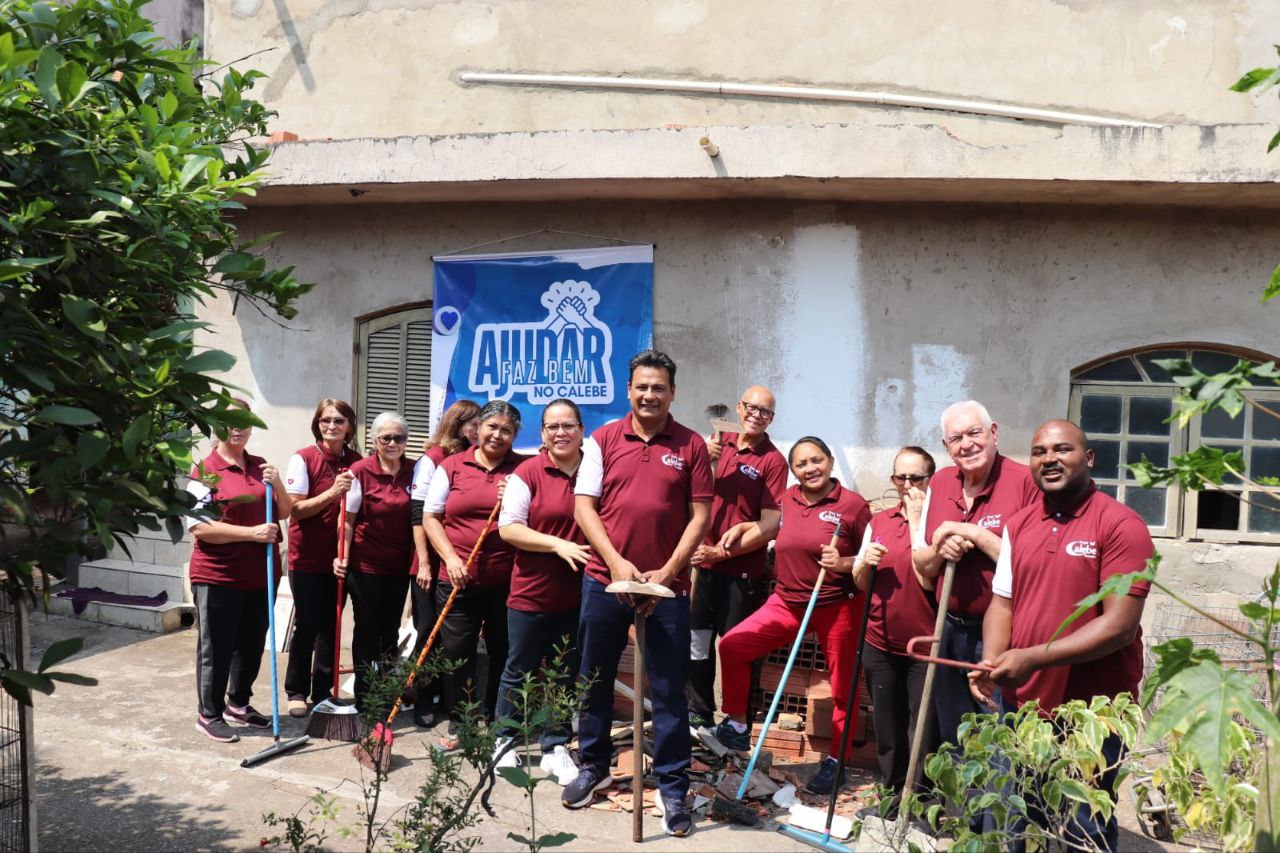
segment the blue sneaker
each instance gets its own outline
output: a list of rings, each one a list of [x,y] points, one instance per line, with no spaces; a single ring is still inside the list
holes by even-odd
[[[578,809],[587,806],[593,801],[596,792],[609,787],[613,780],[608,768],[600,769],[583,765],[575,779],[564,788],[562,795],[562,806],[571,809]]]
[[[818,794],[829,794],[835,782],[838,769],[838,760],[828,755],[823,761],[817,772],[809,781],[806,786],[809,791]]]
[[[738,731],[727,717],[712,730],[712,734],[723,746],[732,751],[739,752],[747,752],[751,750],[750,729]]]
[[[686,837],[692,829],[692,818],[685,805],[685,797],[671,797],[660,791],[655,799],[655,807],[661,816],[663,830],[665,834],[676,837]]]

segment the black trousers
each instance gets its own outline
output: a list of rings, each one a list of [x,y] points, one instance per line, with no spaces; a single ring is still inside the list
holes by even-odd
[[[198,639],[196,654],[196,679],[198,712],[207,718],[221,717],[228,702],[241,707],[249,704],[253,685],[261,665],[268,624],[267,590],[247,591],[205,583],[191,585],[196,607],[196,623]]]
[[[506,586],[493,588],[479,587],[472,584],[462,589],[445,619],[437,642],[446,660],[461,661],[461,667],[443,677],[443,699],[441,713],[447,714],[452,721],[457,719],[457,706],[469,698],[479,700],[479,691],[473,687],[476,671],[477,646],[482,630],[485,638],[488,660],[482,708],[486,719],[494,719],[500,677],[508,654],[508,635],[506,602],[509,590]],[[437,582],[436,597],[437,606],[442,608],[452,590],[451,583]]]
[[[690,715],[703,717],[710,721],[716,708],[714,686],[717,667],[716,640],[758,610],[768,595],[768,578],[752,580],[702,569],[698,572],[690,610],[690,626],[691,640],[689,672],[685,692]],[[761,658],[752,667],[752,686],[758,682],[763,663]]]
[[[335,620],[337,601],[337,578],[331,573],[315,573],[290,571],[289,577],[294,603],[294,621],[284,682],[287,698],[305,700],[309,697],[314,704],[331,697],[334,679],[334,656]]]
[[[351,570],[346,576],[346,587],[352,603],[354,620],[352,651],[355,674],[355,703],[360,706],[367,690],[369,668],[373,664],[395,655],[401,616],[410,579],[408,575],[378,575]]]
[[[920,713],[923,687],[928,664],[905,656],[886,652],[866,643],[863,653],[865,679],[873,705],[878,758],[882,783],[896,792],[904,788],[915,725]],[[929,707],[922,756],[935,752],[939,742],[935,715]],[[917,783],[916,791],[924,790],[924,786]]]
[[[434,578],[426,588],[419,585],[414,577],[410,584],[412,615],[417,636],[413,652],[414,660],[428,639],[437,619],[439,609],[436,602]],[[430,710],[432,704],[442,697],[442,679],[427,679],[419,678],[417,684],[416,708]],[[435,649],[441,648],[439,637]]]

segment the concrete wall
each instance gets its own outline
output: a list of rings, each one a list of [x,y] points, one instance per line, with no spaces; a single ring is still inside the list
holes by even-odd
[[[1070,368],[1123,348],[1170,341],[1198,340],[1274,351],[1275,309],[1259,310],[1257,296],[1276,259],[1280,224],[1271,219],[1221,213],[1019,207],[831,205],[783,202],[634,203],[625,204],[428,205],[256,209],[240,218],[245,232],[286,231],[268,251],[275,262],[297,264],[300,278],[318,283],[287,330],[242,303],[233,318],[226,300],[206,306],[217,332],[202,339],[241,356],[230,378],[250,391],[271,430],[254,438],[254,448],[279,464],[309,440],[308,415],[320,396],[351,397],[353,317],[431,297],[431,255],[545,227],[655,242],[655,342],[678,361],[676,417],[697,426],[708,402],[729,402],[749,382],[772,385],[780,402],[773,433],[783,443],[813,432],[839,448],[839,474],[869,497],[881,495],[893,450],[905,443],[923,444],[943,458],[936,419],[947,402],[972,396],[986,402],[1001,425],[1002,447],[1024,459],[1034,425],[1067,412]],[[1173,547],[1168,568],[1196,589],[1254,593],[1257,573],[1270,567],[1270,549],[1249,549],[1241,562],[1218,545]],[[552,235],[510,248],[555,248],[592,244],[591,240]]]
[[[854,123],[936,122],[936,114],[884,108],[770,102],[743,98],[559,91],[457,84],[456,73],[470,70],[693,78],[825,85],[966,98],[1102,113],[1172,124],[1268,121],[1280,116],[1274,97],[1259,101],[1226,90],[1245,70],[1275,61],[1271,43],[1280,38],[1280,5],[1270,0],[1013,0],[1003,3],[858,0],[638,0],[628,3],[594,0],[233,0],[207,4],[206,53],[221,62],[269,49],[242,64],[271,74],[262,91],[266,102],[279,111],[278,128],[320,138],[587,128]],[[978,145],[998,144],[1017,126],[1009,121],[947,118],[953,129]]]

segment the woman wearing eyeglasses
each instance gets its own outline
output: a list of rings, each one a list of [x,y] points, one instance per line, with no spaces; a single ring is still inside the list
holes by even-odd
[[[293,503],[288,542],[288,570],[295,615],[285,679],[289,713],[297,718],[308,714],[308,696],[313,704],[329,698],[333,685],[334,641],[337,586],[332,564],[337,554],[337,526],[341,500],[351,487],[352,475],[348,469],[362,458],[352,445],[355,433],[355,413],[347,402],[327,397],[318,403],[310,425],[315,443],[299,450],[289,460],[284,483]]]
[[[576,638],[582,581],[580,571],[590,558],[590,549],[574,518],[576,474],[582,459],[583,429],[579,407],[568,399],[558,399],[547,405],[542,412],[542,448],[538,455],[523,462],[507,480],[499,522],[500,537],[515,549],[514,571],[506,607],[510,651],[501,678],[496,718],[515,718],[522,710],[514,706],[510,692],[520,687],[527,673],[535,671],[544,658],[549,662],[562,652],[563,686],[571,686],[578,669]],[[544,731],[539,738],[544,755],[570,740],[571,731]],[[508,738],[514,733],[508,729],[499,734]]]
[[[486,538],[469,570],[465,563],[500,495],[500,487],[524,458],[511,450],[520,426],[520,414],[514,406],[502,401],[490,401],[480,410],[477,446],[446,458],[435,471],[425,499],[423,526],[442,564],[437,573],[436,603],[441,608],[456,585],[460,591],[443,623],[439,640],[444,659],[464,661],[460,668],[444,675],[442,713],[450,715],[450,735],[445,746],[452,746],[452,732],[456,730],[455,711],[474,677],[477,643],[483,630],[490,663],[485,691],[485,716],[492,719],[502,663],[507,659],[507,601],[513,569],[514,550],[494,531]]]
[[[371,666],[395,653],[401,615],[410,580],[409,571],[414,553],[410,528],[410,490],[412,469],[403,458],[409,430],[406,421],[396,412],[382,412],[372,423],[375,453],[351,466],[352,481],[347,496],[347,559],[334,559],[334,573],[344,579],[351,598],[354,618],[352,649],[356,678],[355,695],[357,705],[362,705]]]
[[[436,469],[447,457],[474,446],[477,441],[479,404],[462,398],[454,402],[442,415],[434,434],[425,444],[422,454],[415,464],[411,489],[411,517],[415,554],[410,573],[413,580],[410,587],[413,620],[417,636],[412,654],[416,658],[436,622],[438,613],[435,602],[435,578],[439,565],[438,557],[430,547],[423,521],[423,506],[428,487]],[[433,704],[442,696],[438,680],[419,682],[414,700],[413,720],[416,726],[427,728],[434,723]]]
[[[912,737],[919,714],[927,664],[909,658],[906,645],[912,637],[933,635],[935,624],[934,580],[921,575],[913,566],[911,542],[920,522],[925,493],[935,469],[935,459],[921,447],[903,447],[895,457],[891,479],[900,499],[899,505],[873,516],[852,569],[855,585],[873,596],[863,657],[865,678],[874,708],[878,758],[883,783],[898,793],[904,788]],[[930,716],[930,727],[924,742],[926,755],[937,746],[937,729]]]

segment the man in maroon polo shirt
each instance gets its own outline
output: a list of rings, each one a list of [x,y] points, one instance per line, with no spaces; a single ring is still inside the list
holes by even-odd
[[[1033,438],[1029,468],[1043,498],[1008,520],[993,585],[994,594],[984,620],[984,660],[992,666],[992,672],[972,674],[974,697],[994,708],[996,687],[1002,689],[1001,704],[1009,709],[1035,699],[1046,711],[1076,698],[1089,702],[1094,695],[1137,694],[1143,670],[1140,622],[1149,582],[1134,583],[1127,595],[1110,597],[1078,619],[1050,645],[1049,641],[1080,600],[1096,592],[1110,576],[1141,571],[1155,550],[1147,525],[1136,512],[1097,489],[1090,477],[1094,457],[1083,430],[1070,421],[1052,420],[1040,425]],[[1118,831],[1114,816],[1104,826],[1084,812],[1068,830],[1086,838],[1083,848],[1115,850]],[[1114,795],[1122,743],[1117,735],[1110,736],[1102,748],[1113,769],[1105,773],[1100,783]]]
[[[579,718],[581,773],[561,794],[564,806],[577,809],[591,803],[594,793],[610,784],[611,728],[614,678],[633,618],[632,606],[647,615],[644,665],[653,707],[654,747],[653,769],[661,786],[657,801],[667,835],[686,836],[693,826],[685,803],[691,754],[685,694],[690,643],[688,589],[690,559],[707,532],[714,484],[704,438],[672,419],[668,411],[675,394],[676,364],[665,354],[648,349],[631,359],[628,389],[632,413],[597,429],[585,446],[575,488],[576,519],[593,552],[584,574],[579,629],[580,673],[593,681]],[[634,600],[604,592],[610,581],[647,581],[666,585],[678,593],[675,598],[646,597]]]
[[[689,679],[686,690],[691,727],[712,726],[715,708],[716,640],[757,610],[769,592],[765,546],[777,536],[781,514],[779,502],[786,490],[788,472],[786,460],[773,444],[766,431],[773,418],[776,406],[774,395],[764,386],[753,386],[744,391],[737,406],[740,432],[713,435],[706,444],[715,469],[715,496],[711,510],[711,523],[705,542],[694,552],[693,565],[698,567],[691,596],[691,636]]]
[[[998,427],[982,404],[972,400],[951,404],[941,416],[942,440],[954,464],[937,472],[931,481],[922,512],[924,523],[917,531],[912,556],[916,569],[926,578],[938,578],[946,561],[957,561],[951,600],[939,603],[948,609],[940,651],[942,657],[974,662],[982,658],[982,618],[991,599],[991,581],[1000,552],[1002,531],[1009,518],[1039,497],[1027,467],[998,453]],[[982,712],[970,693],[964,671],[942,667],[935,673],[934,700],[940,739],[954,743],[959,724],[965,712]]]

